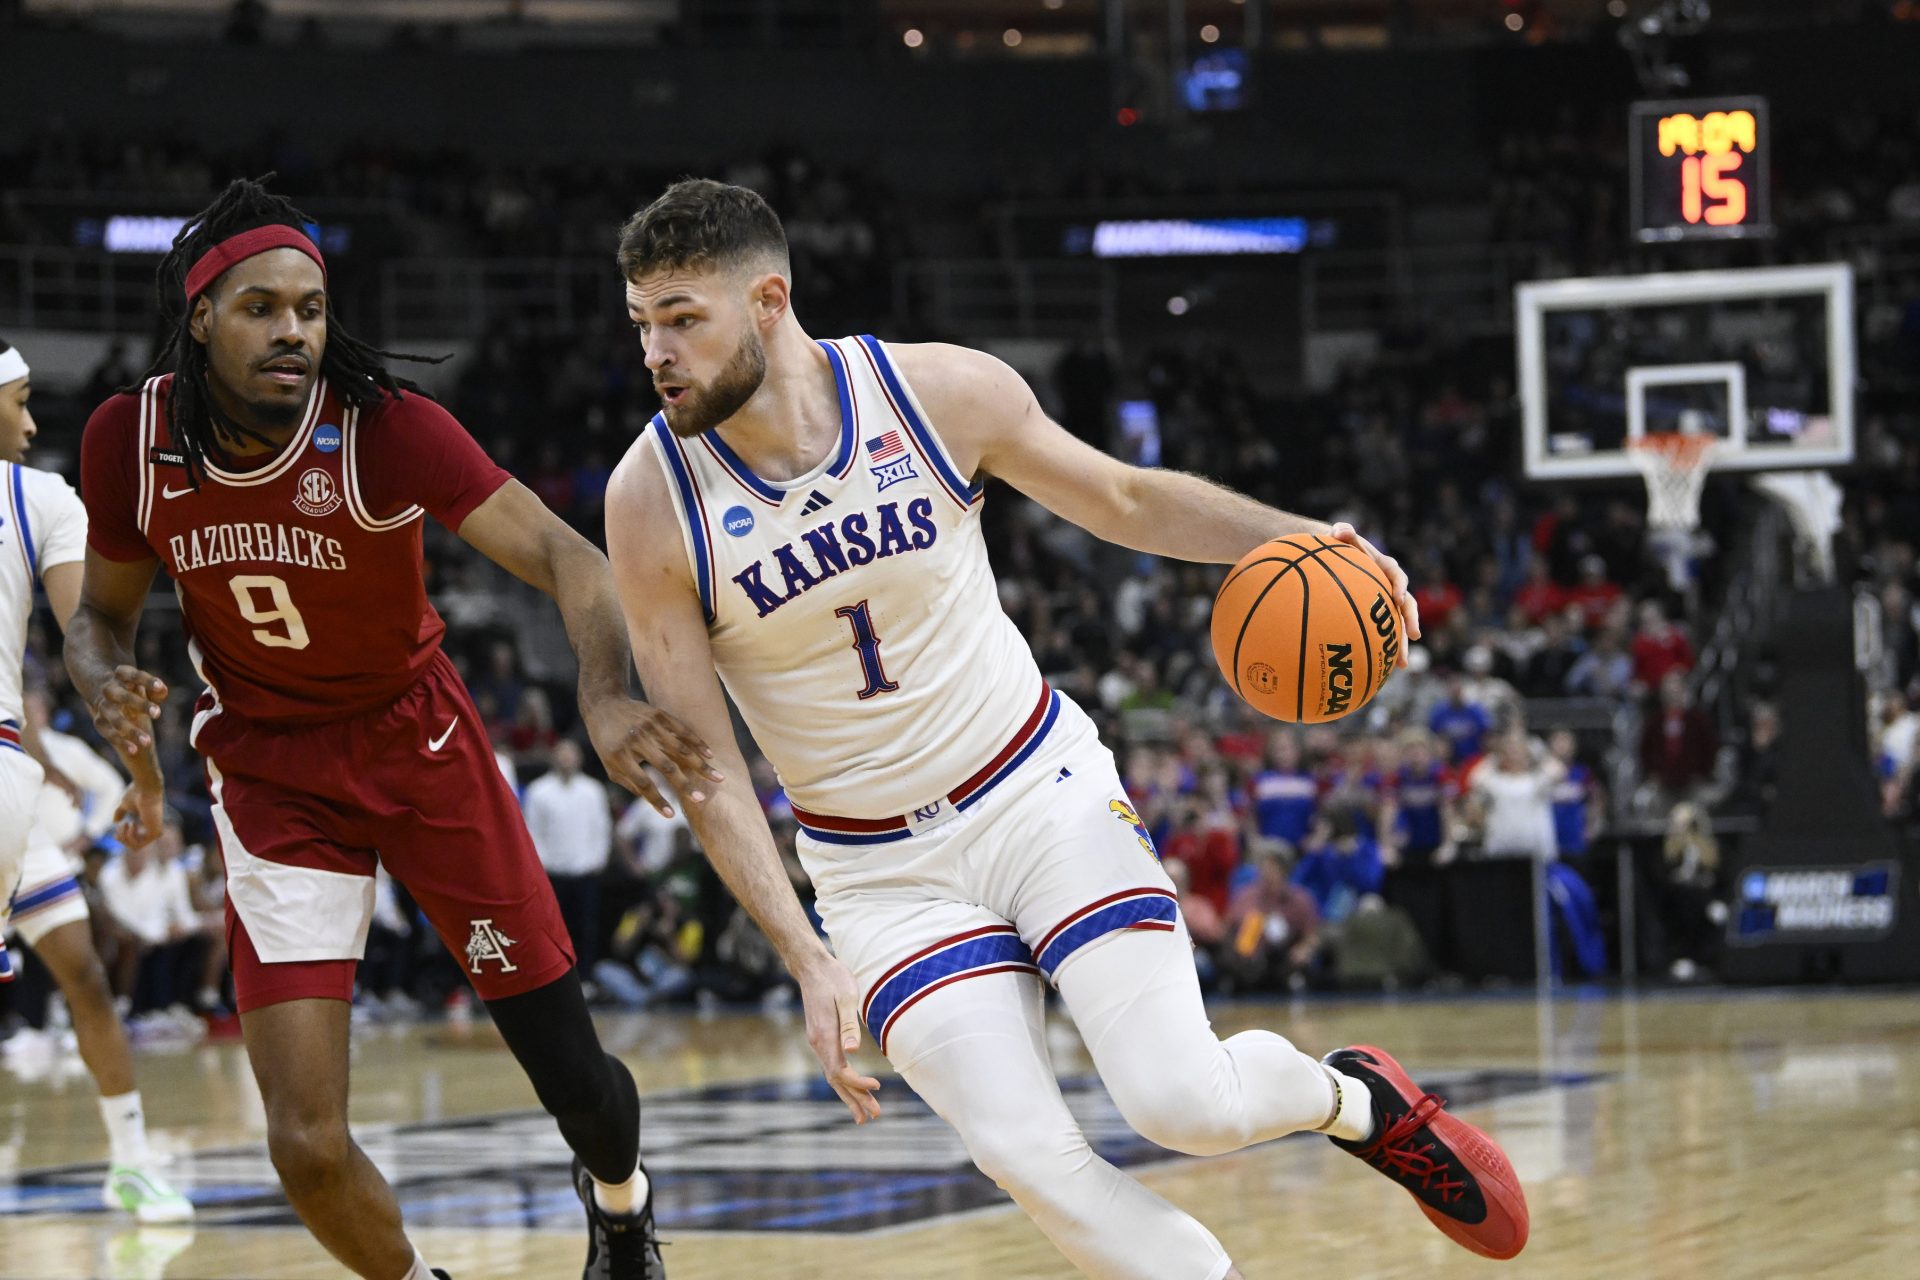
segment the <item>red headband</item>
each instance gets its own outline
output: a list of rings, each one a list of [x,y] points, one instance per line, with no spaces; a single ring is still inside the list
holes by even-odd
[[[191,302],[207,289],[220,275],[241,261],[276,248],[292,248],[306,255],[321,269],[324,283],[326,276],[326,266],[319,250],[301,230],[282,224],[272,224],[237,234],[211,248],[197,260],[188,272],[184,286],[186,299]]]

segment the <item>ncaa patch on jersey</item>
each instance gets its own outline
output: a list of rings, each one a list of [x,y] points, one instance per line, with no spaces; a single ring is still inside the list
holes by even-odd
[[[752,532],[755,525],[755,518],[752,512],[743,506],[737,505],[730,508],[723,514],[722,525],[725,532],[734,537],[742,537]]]
[[[343,438],[341,429],[337,424],[328,423],[318,426],[313,437],[314,446],[320,453],[334,453],[341,447]]]

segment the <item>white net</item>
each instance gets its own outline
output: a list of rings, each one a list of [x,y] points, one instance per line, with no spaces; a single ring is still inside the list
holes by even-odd
[[[1646,482],[1649,501],[1648,523],[1652,529],[1687,532],[1699,528],[1699,502],[1712,458],[1722,442],[1716,437],[1693,433],[1648,434],[1630,442],[1628,455]]]

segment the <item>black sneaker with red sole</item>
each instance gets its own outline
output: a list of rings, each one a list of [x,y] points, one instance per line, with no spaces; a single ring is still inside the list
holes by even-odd
[[[1366,1084],[1372,1097],[1375,1127],[1372,1138],[1359,1142],[1330,1139],[1412,1193],[1427,1218],[1457,1243],[1483,1257],[1506,1261],[1518,1255],[1527,1243],[1530,1221],[1524,1194],[1506,1154],[1486,1133],[1445,1111],[1444,1100],[1421,1090],[1390,1055],[1374,1046],[1359,1045],[1331,1052],[1322,1061],[1329,1067]]]

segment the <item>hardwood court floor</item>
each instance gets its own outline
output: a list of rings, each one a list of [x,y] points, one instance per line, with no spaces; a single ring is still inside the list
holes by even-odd
[[[1315,1052],[1356,1040],[1383,1044],[1507,1146],[1530,1194],[1533,1243],[1503,1274],[1519,1277],[1794,1277],[1910,1274],[1920,1237],[1920,1000],[1912,993],[1771,992],[1593,999],[1340,1002],[1222,1008],[1219,1030],[1268,1025]],[[860,1131],[802,1085],[813,1073],[797,1028],[757,1014],[609,1018],[603,1027],[650,1095],[648,1123],[674,1279],[1005,1280],[1070,1274],[1018,1210],[992,1206],[941,1125],[890,1082],[890,1115]],[[300,1280],[344,1274],[276,1206],[261,1149],[261,1110],[239,1047],[227,1045],[141,1056],[150,1123],[204,1209],[193,1232],[141,1229],[88,1206],[104,1147],[89,1081],[73,1066],[0,1073],[0,1278],[144,1277]],[[395,1177],[424,1254],[460,1278],[577,1276],[582,1249],[560,1148],[507,1055],[483,1026],[370,1030],[356,1045],[353,1113],[369,1152]],[[1216,1160],[1159,1159],[1127,1132],[1097,1092],[1076,1084],[1068,1095],[1098,1147],[1209,1224],[1250,1278],[1490,1276],[1500,1269],[1447,1244],[1400,1192],[1316,1138],[1292,1139]],[[1062,1076],[1084,1077],[1088,1063],[1063,1025],[1055,1049]]]

